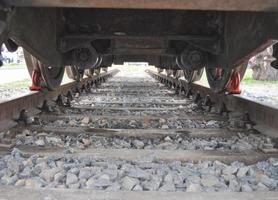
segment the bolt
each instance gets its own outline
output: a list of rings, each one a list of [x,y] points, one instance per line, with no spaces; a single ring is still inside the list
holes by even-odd
[[[87,61],[89,56],[88,55],[86,52],[81,52],[79,55],[80,60],[84,62],[85,61]]]
[[[65,107],[71,107],[71,101],[67,96],[66,98]]]
[[[42,110],[44,112],[52,112],[53,111],[49,105],[48,104],[47,100],[44,100],[41,108],[39,109]]]
[[[194,99],[194,103],[199,103],[202,99],[199,91],[197,91],[197,93],[195,95]]]
[[[63,96],[61,95],[60,94],[57,98],[56,102],[58,106],[64,106]]]
[[[210,112],[212,107],[213,103],[211,100],[209,95],[206,95],[204,102],[204,106],[207,106],[207,109],[205,109],[209,112]]]
[[[190,53],[189,58],[190,62],[194,65],[198,65],[201,64],[202,60],[202,58],[201,53],[197,51],[194,51]]]
[[[185,94],[186,98],[190,98],[190,97],[192,94],[192,92],[190,88],[188,89],[187,90]]]
[[[69,100],[72,101],[73,100],[73,96],[71,91],[68,91],[67,95],[66,95]]]
[[[221,114],[221,115],[226,113],[227,115],[229,111],[228,110],[225,103],[223,101],[220,105],[219,110],[219,114]]]
[[[204,102],[204,105],[207,106],[212,106],[213,104],[211,100],[209,95],[206,95]]]
[[[19,115],[19,118],[17,120],[18,123],[24,123],[22,124],[27,125],[28,121],[27,111],[24,109],[22,110],[21,111]]]

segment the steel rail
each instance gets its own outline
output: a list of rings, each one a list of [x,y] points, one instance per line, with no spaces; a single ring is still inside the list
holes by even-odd
[[[236,11],[278,11],[278,4],[277,0],[1,0],[7,5],[13,6],[36,7],[66,7],[89,8],[113,8],[136,9],[165,9],[188,10],[213,10]]]
[[[49,100],[53,100],[60,95],[66,95],[70,91],[79,88],[85,87],[89,85],[90,87],[94,83],[99,83],[104,81],[110,77],[114,76],[120,70],[112,70],[106,73],[101,73],[100,75],[86,78],[83,79],[79,82],[73,81],[62,85],[53,91],[46,91],[30,92],[29,94],[5,101],[0,103],[0,131],[6,129],[6,121],[18,119],[19,115],[22,110],[28,111],[30,109],[37,108],[41,106],[43,102]]]
[[[175,79],[171,77],[167,77],[166,75],[157,73],[149,70],[145,71],[154,78],[175,88],[181,91],[185,91],[185,93],[192,93],[192,95],[200,94],[200,98],[204,99],[208,96],[213,104],[223,108],[223,104],[228,111],[237,111],[245,113],[248,113],[249,119],[259,125],[263,125],[261,127],[257,127],[266,129],[267,126],[268,131],[278,130],[278,108],[267,104],[256,101],[250,98],[239,95],[235,95],[219,94],[215,93],[207,87],[202,85],[196,84],[188,84],[185,80],[179,79]]]

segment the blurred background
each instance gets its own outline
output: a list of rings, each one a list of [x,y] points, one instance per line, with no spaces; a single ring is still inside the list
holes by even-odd
[[[242,91],[241,95],[257,100],[261,102],[269,103],[275,106],[278,106],[278,71],[271,67],[270,64],[273,59],[272,54],[272,46],[256,56],[250,59],[247,70],[241,84]],[[7,50],[4,45],[1,47],[3,65],[0,69],[0,101],[16,97],[29,92],[29,87],[31,84],[31,80],[25,62],[22,48],[19,48],[16,52],[12,53]],[[112,67],[120,70],[119,76],[148,76],[143,72],[147,69],[155,70],[155,66],[149,66],[148,63],[124,63],[124,65],[118,66],[115,65]],[[199,84],[208,85],[207,82],[205,72]],[[69,80],[65,74],[64,78],[64,82]]]

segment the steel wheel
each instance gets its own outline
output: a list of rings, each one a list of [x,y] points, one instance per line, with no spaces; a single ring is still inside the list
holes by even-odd
[[[32,74],[33,70],[36,70],[40,75],[42,79],[41,78],[40,85],[41,87],[45,87],[49,89],[49,90],[53,90],[59,86],[60,86],[61,83],[63,78],[65,67],[53,67],[45,65],[29,53],[28,52],[24,50],[24,53],[25,61],[30,75],[32,78]]]
[[[203,69],[196,70],[192,70],[186,69],[188,70],[183,70],[184,76],[185,79],[187,83],[191,83],[197,81],[199,81],[201,79],[204,69],[202,68]]]
[[[41,74],[43,78],[45,83],[46,83],[46,87],[50,90],[53,90],[59,86],[60,86],[61,83],[63,78],[65,67],[56,67],[46,66],[42,64],[40,66]]]
[[[32,76],[32,74],[34,67],[38,66],[34,63],[36,63],[36,59],[34,59],[34,57],[30,54],[24,49],[23,48],[23,52],[25,61],[30,77]]]
[[[206,68],[206,73],[208,82],[211,89],[215,92],[219,93],[224,91],[230,79],[232,73],[232,69],[228,68],[229,69],[215,68]]]
[[[247,67],[247,64],[244,64],[234,69],[228,68],[229,69],[217,68],[206,68],[206,71],[207,79],[211,89],[215,92],[217,93],[224,92],[227,88],[227,86],[232,76],[233,72],[239,72],[240,76],[240,81],[243,78]]]
[[[79,69],[75,66],[67,66],[66,69],[67,76],[71,79],[75,80],[76,81],[81,81],[84,75],[84,70],[77,70]]]

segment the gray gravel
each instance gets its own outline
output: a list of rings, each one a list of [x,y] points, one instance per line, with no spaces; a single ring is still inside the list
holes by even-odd
[[[9,100],[7,99],[15,98],[21,96],[30,92],[29,88],[23,88],[9,89],[1,88],[0,86],[0,101],[3,100]]]
[[[251,150],[270,149],[277,148],[277,140],[258,134],[252,127],[251,122],[243,122],[241,113],[233,113],[220,120],[202,120],[178,119],[185,113],[189,115],[208,115],[207,111],[188,100],[188,104],[181,106],[176,111],[106,111],[102,110],[88,111],[82,109],[54,108],[58,114],[83,114],[83,118],[71,118],[67,120],[41,121],[41,126],[68,127],[130,129],[148,129],[153,128],[166,130],[171,129],[195,128],[204,129],[227,130],[232,129],[237,130],[237,134],[226,137],[218,137],[196,138],[187,136],[169,135],[162,138],[151,139],[120,137],[106,137],[93,134],[80,134],[76,136],[33,131],[28,130],[28,126],[24,129],[4,132],[0,133],[0,143],[15,144],[13,151],[8,155],[0,157],[0,185],[11,185],[29,188],[62,188],[102,190],[111,191],[161,191],[172,192],[176,191],[189,192],[214,192],[218,191],[233,192],[271,191],[278,190],[278,159],[271,158],[265,161],[250,165],[239,162],[227,164],[217,161],[200,161],[196,163],[175,161],[170,163],[138,160],[132,162],[121,160],[106,160],[87,158],[77,158],[73,153],[75,149],[97,148],[112,149],[145,149],[180,150],[214,150],[232,152],[239,152]],[[169,92],[161,85],[148,78],[130,78],[116,77],[93,92],[106,92],[108,95],[94,94],[88,94],[76,95],[76,99],[72,102],[73,106],[119,107],[123,106],[136,107],[177,107],[169,105],[156,105],[157,102],[175,102],[185,99],[181,97],[173,96],[173,92]],[[65,148],[65,153],[71,153],[66,156],[51,156],[41,157],[37,155],[25,156],[15,147],[19,145],[37,146],[41,148],[46,147],[60,147]],[[126,120],[101,118],[102,119],[91,119],[85,114],[108,115],[160,116],[155,120],[148,119],[140,120],[130,119]],[[100,103],[103,101],[122,101],[130,104],[115,104],[109,105]],[[131,85],[136,86],[132,93],[138,93],[134,96],[125,94]],[[119,96],[114,94],[113,88],[125,95]],[[163,99],[151,97],[158,96],[162,93],[166,94]],[[163,115],[170,115],[178,117],[169,119]],[[141,86],[148,86],[144,92]],[[211,114],[216,111],[212,110]]]
[[[226,191],[234,192],[247,191],[270,191],[277,190],[278,178],[278,160],[273,158],[256,164],[247,166],[239,162],[234,162],[229,165],[216,161],[201,161],[197,163],[187,162],[182,163],[178,161],[170,163],[156,162],[130,162],[118,160],[96,160],[84,158],[83,159],[58,157],[60,156],[42,157],[35,155],[25,158],[18,149],[14,149],[11,154],[0,158],[0,185],[13,185],[30,188],[39,188],[43,187],[50,188],[84,188],[96,190],[101,190],[114,191],[123,190],[128,191],[132,190],[139,191],[173,191],[194,192],[205,191],[203,192]]]
[[[241,95],[263,103],[270,104],[274,105],[274,106],[278,107],[278,96],[276,91],[278,90],[278,84],[265,84],[261,83],[263,84],[242,85],[242,91]]]
[[[209,120],[203,119],[187,119],[171,118],[167,119],[163,118],[151,119],[149,117],[145,117],[143,120],[127,119],[111,119],[107,118],[91,119],[87,117],[79,119],[57,120],[53,122],[46,121],[42,121],[42,123],[48,126],[52,126],[59,127],[68,126],[73,127],[88,126],[92,128],[99,128],[122,129],[151,129],[149,128],[156,129],[172,129],[195,128],[202,128],[200,129],[209,128],[209,129],[216,128],[220,128],[227,127],[230,123],[227,121],[219,121],[208,119]]]
[[[269,137],[252,133],[242,132],[243,133],[238,132],[236,135],[228,137],[220,137],[198,138],[178,135],[172,136],[166,136],[163,138],[150,139],[121,137],[108,137],[91,134],[80,134],[77,136],[73,136],[60,134],[48,133],[32,131],[26,129],[21,134],[17,134],[15,138],[10,141],[17,145],[27,145],[44,147],[47,146],[56,146],[69,148],[70,147],[76,147],[80,149],[85,149],[89,147],[111,149],[111,148],[122,149],[124,148],[129,149],[158,149],[177,150],[175,149],[184,150],[211,150],[232,151],[237,152],[249,150],[268,149],[277,148],[277,140],[269,138]],[[7,138],[12,133],[7,132],[3,134],[3,138]]]

